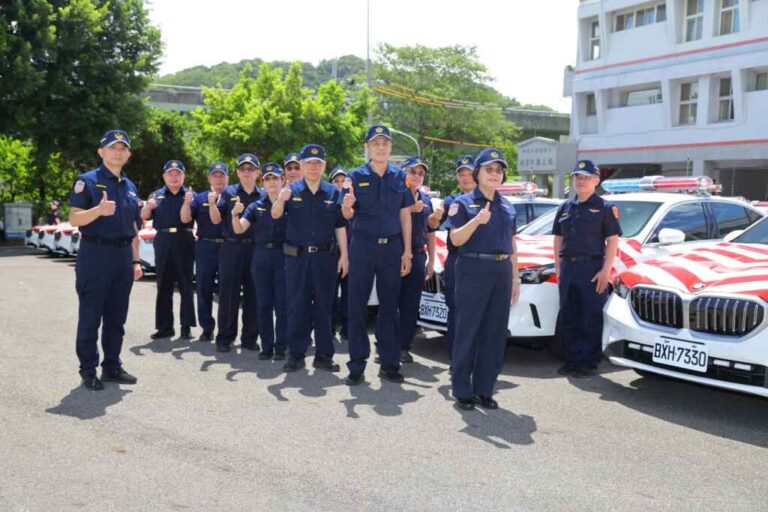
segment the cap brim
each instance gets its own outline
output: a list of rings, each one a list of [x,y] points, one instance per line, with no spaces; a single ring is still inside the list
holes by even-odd
[[[171,171],[177,171],[181,173],[185,173],[185,170],[177,167],[171,167],[163,170],[164,173]]]
[[[262,175],[262,179],[268,177],[266,176],[271,176],[282,177],[282,173],[272,172],[267,172]]]
[[[461,171],[462,169],[466,169],[471,171],[475,170],[474,169],[471,165],[467,164],[463,165],[462,165],[457,168],[456,168],[455,172],[457,173]]]
[[[591,173],[587,171],[583,170],[576,170],[571,172],[571,175],[578,174],[586,176],[598,176],[598,174],[596,173]]]
[[[130,148],[130,143],[127,142],[123,140],[114,140],[102,146],[103,147],[109,147],[117,143],[121,143],[125,145],[129,150]]]
[[[422,167],[424,168],[425,172],[428,172],[429,170],[429,166],[423,163],[419,163],[417,164],[405,166],[409,168]]]
[[[494,159],[481,163],[476,164],[475,168],[478,168],[483,165],[486,165],[497,162],[502,164],[506,170],[507,168],[508,170],[509,166],[508,164],[505,160],[498,158],[500,159]]]
[[[318,157],[309,157],[301,160],[303,162],[316,160],[325,162],[326,161],[324,158]]]
[[[238,169],[242,166],[246,164],[250,164],[257,168],[257,169],[261,169],[260,168],[259,164],[252,161],[244,161],[237,164],[237,166]]]
[[[339,176],[349,177],[349,175],[347,173],[343,172],[336,172],[331,175],[330,178],[332,180]]]
[[[213,170],[209,170],[209,175],[215,173],[220,173],[226,175],[229,173],[223,169],[211,169]]]
[[[384,133],[377,133],[366,139],[366,142],[369,142],[377,137],[383,137],[389,140],[393,140],[392,139],[391,135],[388,135]]]

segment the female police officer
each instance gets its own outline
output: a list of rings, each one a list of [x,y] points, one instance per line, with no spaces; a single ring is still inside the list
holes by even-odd
[[[455,268],[456,276],[455,296],[457,319],[452,361],[453,369],[452,376],[453,394],[461,410],[472,410],[476,401],[486,409],[495,409],[499,406],[492,397],[494,386],[503,363],[510,304],[518,301],[520,284],[514,238],[516,228],[514,207],[495,190],[505,181],[505,171],[508,166],[500,150],[488,147],[477,156],[473,173],[478,186],[474,191],[459,196],[451,206],[448,212],[451,242],[460,249]]]
[[[243,203],[238,201],[232,209],[232,229],[237,234],[245,233],[253,225],[254,248],[251,265],[251,273],[256,294],[259,331],[262,342],[259,360],[284,360],[287,346],[286,330],[287,322],[285,259],[283,248],[286,238],[286,217],[275,220],[271,215],[272,206],[277,199],[284,182],[282,168],[275,162],[264,164],[262,182],[265,189],[265,197],[253,202],[245,209]],[[276,321],[273,325],[273,314]]]

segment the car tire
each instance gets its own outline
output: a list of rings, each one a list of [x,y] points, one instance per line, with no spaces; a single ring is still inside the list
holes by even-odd
[[[564,352],[564,342],[560,327],[559,316],[556,324],[556,328],[555,335],[551,337],[546,339],[545,343],[547,351],[549,352],[551,356],[558,360],[564,360],[565,357]]]

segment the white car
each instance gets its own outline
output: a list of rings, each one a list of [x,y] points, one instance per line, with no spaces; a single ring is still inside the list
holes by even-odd
[[[54,233],[54,252],[60,254],[67,256],[72,256],[75,252],[73,241],[73,234],[78,231],[76,227],[72,226],[69,222],[65,222],[58,225]]]
[[[619,220],[623,233],[614,267],[614,276],[646,259],[664,255],[692,243],[723,238],[731,231],[744,229],[765,215],[761,212],[743,201],[709,196],[714,187],[708,177],[686,178],[667,178],[650,176],[645,178],[622,180],[607,180],[602,186],[608,191],[646,190],[646,192],[617,193],[604,196],[619,209]],[[542,340],[555,357],[562,357],[562,339],[558,329],[559,295],[554,268],[552,228],[556,210],[544,215],[525,228],[517,238],[518,258],[522,282],[520,299],[510,310],[508,330],[512,342],[523,345],[537,344]],[[447,318],[447,310],[442,293],[430,293],[426,290],[422,295],[420,318],[421,325],[445,330],[445,320],[438,322],[434,318]],[[668,193],[660,190],[682,190],[696,193]]]
[[[152,226],[152,220],[150,220],[145,222],[143,227],[138,234],[139,239],[138,243],[139,257],[143,271],[148,272],[155,272],[155,258],[154,245],[153,245],[156,234],[156,230]]]
[[[768,219],[763,219],[728,242],[712,242],[656,259],[651,259],[620,274],[614,282],[614,289],[606,306],[603,339],[604,352],[614,364],[635,369],[641,375],[656,374],[711,386],[768,397],[768,340],[766,310],[768,306]]]
[[[42,225],[38,233],[39,237],[39,241],[38,248],[46,251],[49,253],[54,253],[55,249],[55,232],[59,225]]]
[[[39,233],[41,226],[37,225],[26,231],[25,241],[25,245],[29,247],[39,248]]]

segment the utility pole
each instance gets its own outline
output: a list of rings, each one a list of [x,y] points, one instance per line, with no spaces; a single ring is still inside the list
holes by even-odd
[[[372,92],[372,69],[370,55],[370,0],[367,0],[367,8],[366,15],[367,19],[366,42],[366,60],[367,82],[368,87]],[[373,112],[369,109],[368,116],[368,125],[373,124]]]

